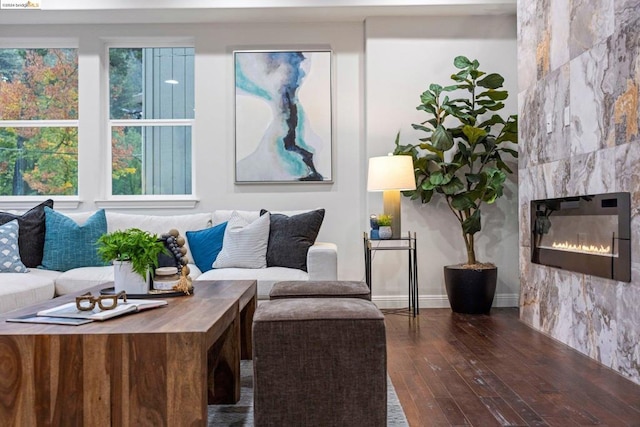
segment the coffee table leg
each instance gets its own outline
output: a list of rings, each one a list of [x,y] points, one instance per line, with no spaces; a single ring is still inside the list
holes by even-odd
[[[256,297],[254,296],[246,305],[241,312],[241,360],[252,360],[252,327],[253,319],[256,308]]]
[[[240,398],[240,315],[238,314],[227,330],[215,344],[209,349],[208,356],[208,404],[235,404]]]

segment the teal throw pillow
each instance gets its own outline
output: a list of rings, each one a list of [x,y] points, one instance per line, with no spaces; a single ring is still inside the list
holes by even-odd
[[[19,230],[18,219],[13,220],[0,226],[0,273],[27,273],[28,269],[22,262],[20,256],[18,242]]]
[[[203,273],[212,269],[212,266],[222,248],[224,235],[227,225],[227,221],[216,226],[196,231],[187,231],[186,235],[194,262],[198,268]]]
[[[99,210],[94,214],[81,226],[70,218],[45,206],[45,220],[46,228],[42,268],[50,270],[63,271],[81,267],[106,265],[98,255],[96,242],[100,236],[107,232],[107,223],[104,209]]]

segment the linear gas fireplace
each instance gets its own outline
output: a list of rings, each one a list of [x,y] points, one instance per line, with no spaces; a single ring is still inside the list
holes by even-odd
[[[532,262],[539,264],[627,282],[631,281],[630,206],[630,193],[601,194],[531,201],[532,249]]]

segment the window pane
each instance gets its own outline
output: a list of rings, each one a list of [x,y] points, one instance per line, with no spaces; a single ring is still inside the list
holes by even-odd
[[[161,195],[180,195],[192,193],[191,182],[191,126],[113,126],[112,131],[112,195],[136,195],[140,194]]]
[[[1,48],[0,53],[0,120],[51,120],[78,119],[78,68],[77,49],[9,49]]]
[[[110,70],[109,74],[110,92],[110,119],[194,119],[194,48],[109,48]]]
[[[0,127],[0,195],[77,195],[78,171],[78,147],[77,128],[72,127],[11,128],[7,127]]]

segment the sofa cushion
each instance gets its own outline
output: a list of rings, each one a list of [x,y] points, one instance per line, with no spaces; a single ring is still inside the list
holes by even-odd
[[[46,301],[54,297],[54,279],[61,273],[44,270],[40,270],[33,268],[28,274],[16,273],[3,273],[0,280],[0,313],[4,313],[13,310]]]
[[[257,280],[257,294],[259,299],[269,299],[269,294],[274,283],[281,281],[296,280],[308,280],[309,277],[307,273],[301,270],[282,267],[267,267],[269,268],[255,269],[233,268],[213,269],[203,273],[194,280],[194,286],[198,281],[207,280]]]
[[[254,269],[266,267],[266,254],[269,235],[270,215],[268,214],[262,216],[250,223],[239,214],[234,212],[228,222],[224,235],[223,247],[213,264],[213,268],[228,268],[233,267]]]
[[[19,229],[18,220],[15,219],[5,224],[0,225],[0,273],[27,273],[29,270],[21,261],[18,243]]]
[[[66,271],[74,268],[90,266],[101,266],[105,265],[98,254],[96,243],[99,237],[108,231],[104,209],[99,210],[86,221],[84,225],[80,226],[72,219],[45,206],[46,226],[44,252],[42,267],[49,270]]]
[[[98,285],[105,285],[105,287],[113,287],[114,274],[114,270],[113,266],[103,266],[99,267],[85,267],[73,269],[62,273],[57,272],[55,283],[55,295],[62,295],[74,292],[80,291],[86,288]],[[195,265],[189,264],[190,271],[189,276],[194,280],[201,274]]]
[[[272,213],[270,219],[270,225],[269,238],[267,252],[267,267],[277,266],[300,269],[307,272],[307,253],[309,249],[315,242],[324,218],[325,211],[324,208],[295,215],[287,216],[282,214]],[[261,215],[268,211],[262,210]]]
[[[192,259],[201,272],[205,272],[213,268],[212,266],[223,246],[224,234],[227,226],[227,222],[208,228],[202,230],[186,232],[187,240],[190,244]]]
[[[50,199],[43,202],[21,215],[7,212],[0,212],[0,225],[4,224],[17,218],[20,231],[18,243],[21,260],[26,267],[36,267],[40,265],[42,261],[45,235],[45,216],[44,207],[53,208],[53,200]]]
[[[214,226],[228,221],[233,213],[235,212],[249,222],[252,222],[257,219],[260,215],[260,211],[256,210],[217,210],[213,212],[212,219]],[[307,212],[310,210],[294,210],[292,211],[269,211],[272,213],[277,213],[289,216],[295,215]]]
[[[114,267],[110,265],[108,266],[94,266],[75,268],[62,273],[55,279],[55,291],[56,295],[62,295],[83,290],[89,287],[105,284],[105,287],[113,286],[114,274]]]
[[[176,215],[171,216],[155,215],[132,214],[113,212],[106,212],[108,233],[118,230],[124,230],[130,228],[136,228],[156,234],[161,235],[172,229],[177,229],[180,235],[185,236],[187,231],[201,230],[211,226],[211,213],[203,213]],[[184,244],[187,250],[187,257],[191,250],[188,241]]]

